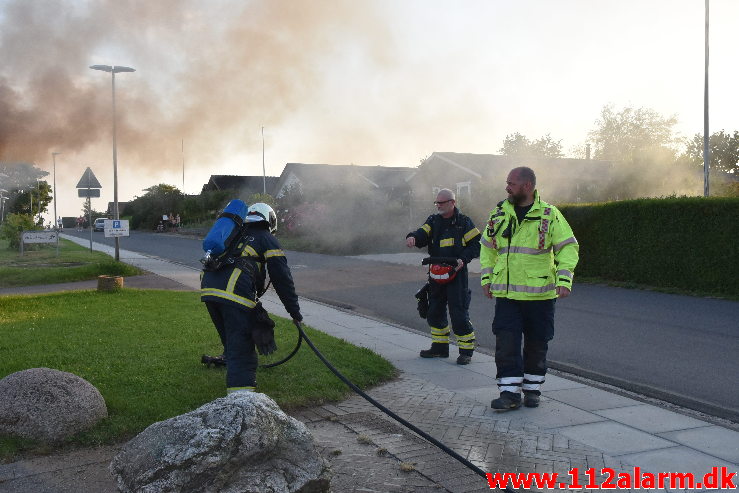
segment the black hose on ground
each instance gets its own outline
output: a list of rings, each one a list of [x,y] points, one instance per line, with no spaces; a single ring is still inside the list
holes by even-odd
[[[387,408],[368,395],[342,374],[323,356],[304,332],[301,324],[296,322],[295,324],[300,334],[299,339],[304,339],[309,346],[326,367],[351,389],[378,409],[412,431],[440,449],[479,475],[487,480],[487,474],[478,467],[448,447],[444,444]],[[505,491],[509,493],[516,493],[506,486]]]
[[[289,354],[284,358],[280,361],[268,364],[260,364],[259,367],[262,368],[270,368],[275,367],[284,363],[293,357],[297,352],[300,348],[304,335],[303,331],[299,329],[298,334],[298,340],[296,345],[290,354]]]

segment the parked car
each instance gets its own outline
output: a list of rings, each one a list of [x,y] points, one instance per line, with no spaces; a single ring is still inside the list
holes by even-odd
[[[98,231],[104,231],[105,223],[103,222],[107,219],[105,218],[96,218],[94,222],[93,229],[93,231],[97,232]]]

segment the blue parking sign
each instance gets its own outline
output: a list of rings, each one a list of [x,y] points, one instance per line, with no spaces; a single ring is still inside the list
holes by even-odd
[[[121,228],[121,224],[120,220],[113,220],[113,229],[119,229]]]

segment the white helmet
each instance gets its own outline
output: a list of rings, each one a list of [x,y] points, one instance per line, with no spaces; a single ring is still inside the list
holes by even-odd
[[[268,204],[262,203],[255,203],[248,207],[246,221],[254,223],[263,221],[268,223],[270,232],[275,233],[277,229],[277,220],[275,211]]]

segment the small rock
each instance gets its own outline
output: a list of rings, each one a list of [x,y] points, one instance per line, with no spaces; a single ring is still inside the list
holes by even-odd
[[[8,375],[0,380],[0,433],[36,440],[46,443],[58,442],[79,432],[90,428],[107,416],[107,407],[101,394],[94,386],[79,376],[70,373],[48,368],[33,368]]]

